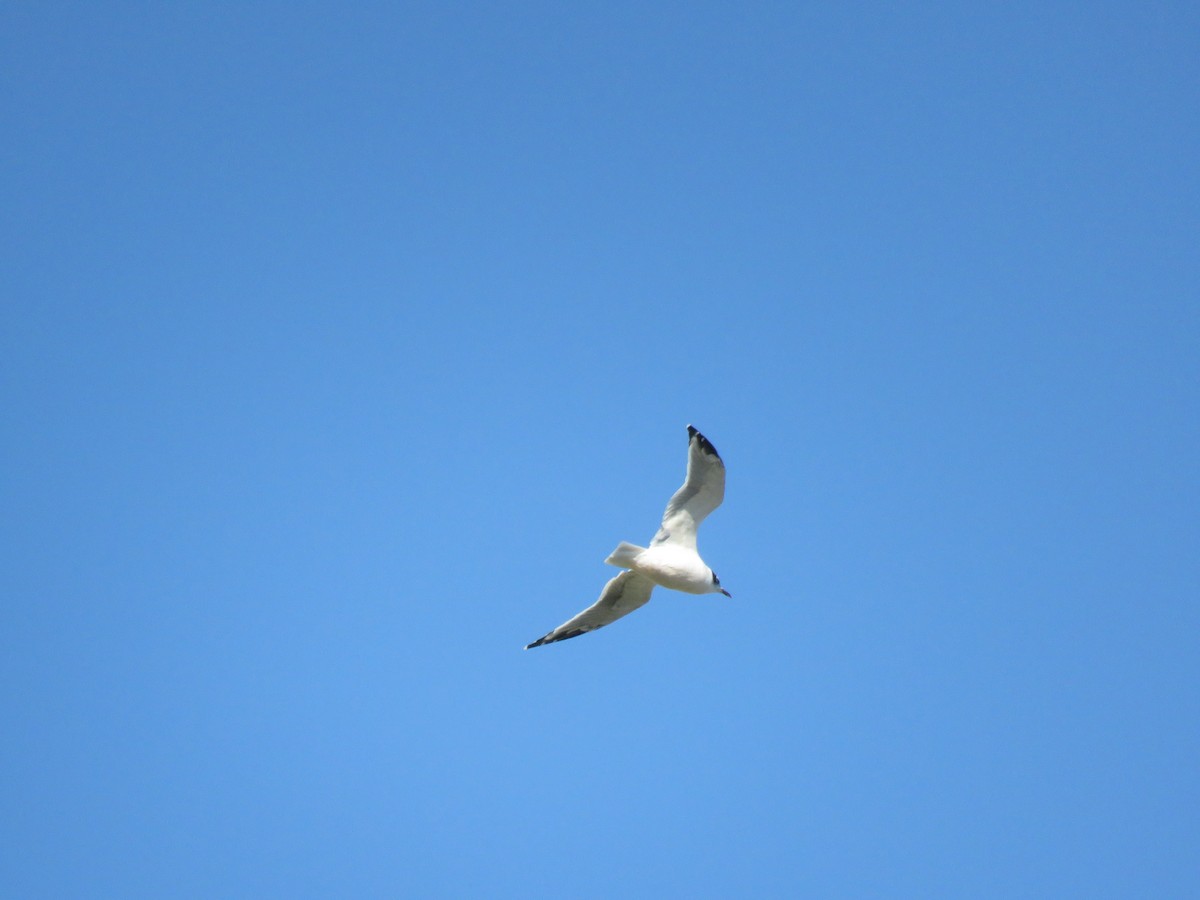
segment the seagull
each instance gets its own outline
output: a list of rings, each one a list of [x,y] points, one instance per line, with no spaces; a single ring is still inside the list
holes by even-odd
[[[622,541],[604,562],[625,570],[607,582],[596,603],[540,638],[527,645],[525,650],[576,637],[609,624],[646,604],[655,585],[694,594],[720,593],[730,597],[715,573],[698,555],[696,534],[699,524],[722,502],[725,488],[725,466],[713,444],[692,425],[688,425],[688,461],[685,482],[669,500],[660,526],[648,549]]]

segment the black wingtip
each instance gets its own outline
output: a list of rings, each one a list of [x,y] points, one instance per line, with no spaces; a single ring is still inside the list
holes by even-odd
[[[526,650],[547,644],[569,639],[576,637],[597,629],[593,627],[583,627],[574,629],[556,636],[551,632],[532,643],[525,646]]]
[[[689,442],[693,439],[697,440],[702,450],[706,453],[710,454],[720,460],[720,455],[712,443],[693,426],[689,424],[688,426],[689,438]]]

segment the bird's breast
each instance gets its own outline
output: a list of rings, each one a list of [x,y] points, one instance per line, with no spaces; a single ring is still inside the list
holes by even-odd
[[[710,589],[712,578],[710,569],[697,554],[687,549],[670,545],[661,545],[650,548],[639,555],[634,568],[662,587],[697,594],[706,593]]]

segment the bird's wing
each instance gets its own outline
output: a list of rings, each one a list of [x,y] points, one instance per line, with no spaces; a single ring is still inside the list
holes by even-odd
[[[654,584],[649,578],[635,572],[626,570],[609,580],[604,587],[596,603],[539,639],[527,645],[526,649],[579,636],[607,625],[644,605],[649,601]]]
[[[688,425],[689,439],[687,472],[685,482],[671,498],[665,510],[660,528],[652,541],[652,546],[665,543],[681,544],[695,551],[697,528],[704,518],[722,503],[725,489],[725,467],[715,447],[694,426]]]

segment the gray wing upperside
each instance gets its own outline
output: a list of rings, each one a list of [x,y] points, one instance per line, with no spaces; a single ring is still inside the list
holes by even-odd
[[[688,425],[689,443],[687,472],[684,484],[671,497],[663,516],[661,525],[652,542],[651,546],[669,542],[681,544],[696,550],[696,533],[699,523],[722,503],[725,489],[725,467],[715,447],[696,428]]]
[[[646,604],[649,600],[654,584],[651,580],[635,572],[626,570],[609,580],[605,585],[596,603],[524,648],[528,649],[575,637],[600,628],[611,623]]]

